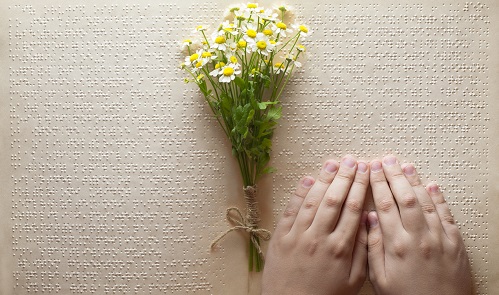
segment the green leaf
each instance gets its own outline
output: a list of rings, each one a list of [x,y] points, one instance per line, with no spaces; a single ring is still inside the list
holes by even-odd
[[[277,169],[273,167],[269,167],[271,166],[267,167],[264,170],[263,168],[262,174],[266,174],[275,173],[273,172],[277,171]]]
[[[275,121],[281,118],[282,112],[282,108],[280,107],[273,107],[268,110],[267,117],[269,120],[273,120]]]
[[[246,87],[246,83],[243,79],[239,77],[235,77],[234,81],[237,86],[241,89],[245,89]]]
[[[259,109],[264,110],[266,109],[268,105],[274,105],[278,103],[278,101],[270,101],[266,102],[259,102],[258,105]]]

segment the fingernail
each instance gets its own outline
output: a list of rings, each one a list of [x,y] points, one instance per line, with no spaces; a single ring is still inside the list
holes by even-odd
[[[353,158],[349,157],[345,157],[344,159],[343,157],[342,164],[343,164],[348,167],[351,168],[355,167],[356,162]]]
[[[405,175],[410,176],[414,175],[415,173],[415,167],[411,164],[409,164],[409,165],[403,168],[403,171]]]
[[[365,173],[367,170],[367,164],[363,162],[359,162],[358,164],[358,168],[357,172],[358,171],[361,173]]]
[[[387,166],[391,166],[395,164],[397,161],[396,157],[392,156],[388,156],[384,158],[383,161]]]
[[[305,178],[302,183],[302,185],[306,188],[308,188],[312,186],[314,182],[313,180],[309,178]]]
[[[371,171],[374,172],[378,172],[382,170],[382,166],[381,162],[377,161],[371,163]]]
[[[332,162],[328,162],[326,165],[325,170],[330,173],[332,173],[336,171],[337,171],[338,168],[336,163]]]
[[[378,221],[377,213],[374,211],[370,211],[368,215],[368,223],[370,228],[376,227],[377,226],[379,222]]]
[[[434,184],[430,186],[430,192],[434,193],[438,193],[440,191],[439,188],[437,184]]]

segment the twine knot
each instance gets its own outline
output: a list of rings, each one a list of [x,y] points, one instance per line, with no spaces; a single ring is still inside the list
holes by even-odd
[[[243,230],[249,233],[252,241],[259,254],[263,255],[260,245],[257,238],[267,241],[271,238],[271,232],[266,229],[258,228],[257,225],[260,220],[255,198],[256,194],[256,186],[248,186],[244,188],[245,199],[247,206],[247,215],[245,219],[239,208],[235,207],[226,208],[226,218],[233,227],[228,229],[214,240],[211,244],[212,250],[217,245],[219,241],[232,231]]]

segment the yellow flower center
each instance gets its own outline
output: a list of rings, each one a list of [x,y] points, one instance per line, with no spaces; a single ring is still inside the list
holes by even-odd
[[[200,25],[196,27],[196,30],[200,31],[203,30],[204,30],[204,29],[203,25]]]
[[[226,43],[224,42],[226,41],[224,36],[219,36],[215,38],[215,43],[220,44]]]
[[[247,6],[247,8],[254,9],[258,7],[258,4],[256,3],[248,3]]]
[[[274,45],[276,44],[276,41],[272,40],[269,41],[269,42]]]
[[[267,43],[266,42],[262,40],[263,41],[258,41],[256,44],[259,49],[262,50],[266,49],[267,45]]]
[[[215,65],[215,69],[218,69],[226,65],[225,64],[224,62],[220,62]]]
[[[199,54],[195,53],[196,54],[192,54],[190,57],[190,61],[192,62],[198,59],[199,58]]]
[[[266,30],[263,30],[263,34],[269,36],[271,36],[273,34],[272,30],[268,29],[264,29]]]
[[[231,63],[237,63],[237,58],[235,56],[231,56],[229,59]]]
[[[204,74],[199,74],[201,75],[198,75],[196,79],[198,80],[198,81],[203,79],[205,77]]]
[[[223,71],[223,75],[226,76],[230,76],[234,74],[234,69],[230,67],[226,67]]]
[[[277,23],[276,25],[279,29],[286,30],[287,28],[286,24],[285,24],[281,22]]]
[[[304,33],[308,33],[308,28],[303,25],[300,25],[299,28],[300,31]]]
[[[241,39],[241,40],[238,41],[238,47],[241,48],[245,48],[247,44],[247,43],[246,41]]]
[[[203,63],[202,65],[202,61],[198,61],[195,66],[197,67],[195,68],[199,68],[202,67]]]
[[[277,68],[283,68],[284,67],[283,63],[278,62],[277,64],[276,62],[274,66]]]
[[[185,39],[184,42],[185,43],[191,44],[193,42],[189,39]]]
[[[306,47],[305,49],[305,46],[301,45],[297,45],[297,49],[300,51],[305,51]]]
[[[203,52],[202,55],[203,58],[211,57],[213,55],[209,52]]]
[[[257,32],[255,30],[249,29],[247,31],[247,36],[249,36],[251,38],[255,38],[257,34]]]

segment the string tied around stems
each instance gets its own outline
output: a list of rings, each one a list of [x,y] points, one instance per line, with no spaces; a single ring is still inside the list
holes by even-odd
[[[250,238],[259,255],[264,256],[257,238],[267,241],[271,238],[271,234],[269,230],[257,227],[260,218],[256,198],[256,186],[248,186],[243,188],[247,209],[246,217],[244,217],[239,208],[235,207],[226,208],[226,218],[233,227],[228,229],[214,240],[211,244],[211,250],[228,234],[233,231],[244,230],[250,234]]]

